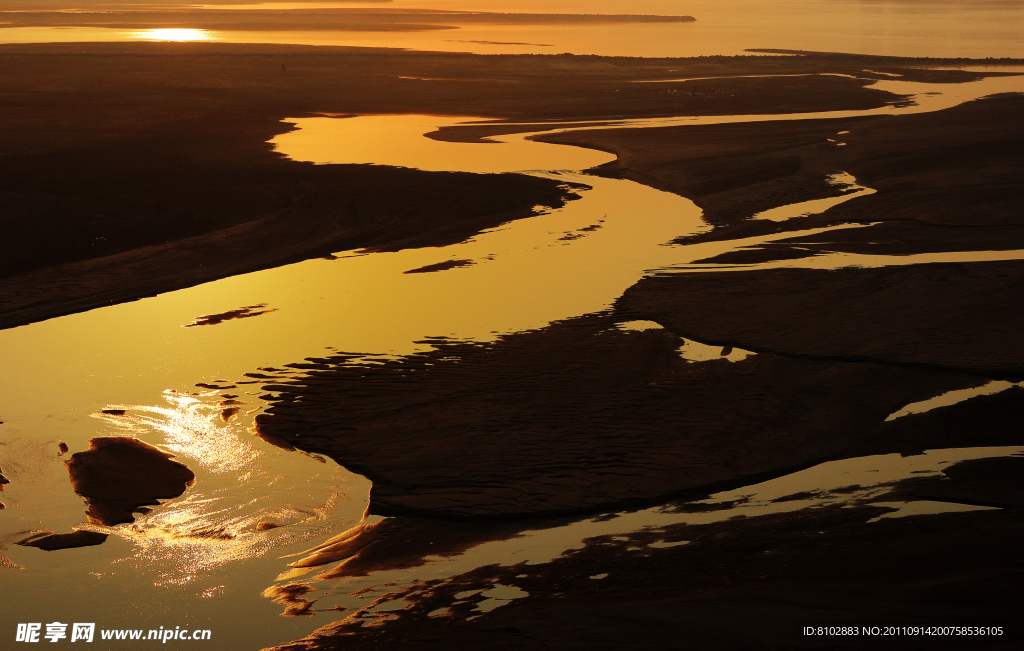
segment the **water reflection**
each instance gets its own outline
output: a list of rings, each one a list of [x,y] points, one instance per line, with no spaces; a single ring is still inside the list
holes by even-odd
[[[133,40],[139,40],[173,42],[192,42],[221,40],[220,32],[202,29],[180,28],[151,28],[147,29],[125,30],[127,38]]]
[[[500,12],[595,14],[694,15],[698,22],[688,24],[506,25],[460,24],[454,15],[449,24],[459,25],[458,30],[408,32],[354,32],[315,30],[243,31],[226,28],[216,38],[222,42],[392,47],[434,51],[492,53],[571,53],[616,56],[677,57],[743,54],[747,48],[775,48],[900,56],[963,57],[1024,57],[1024,9],[1019,2],[967,3],[900,1],[886,2],[884,12],[877,3],[854,0],[689,0],[682,5],[676,0],[605,0],[597,4],[589,0],[513,0],[501,3]],[[247,5],[208,5],[197,13],[237,13],[248,19],[256,11],[272,20],[274,10],[307,11],[326,9],[497,11],[492,0],[397,0],[387,3],[254,3]],[[0,42],[111,41],[134,40],[121,30],[85,26],[56,31],[52,28],[17,27],[0,30]]]
[[[837,197],[813,200],[773,208],[753,215],[751,219],[761,219],[773,221],[780,221],[822,213],[835,206],[858,197],[874,194],[876,190],[859,185],[853,176],[845,172],[831,175],[827,179],[828,183],[843,190],[844,194]],[[832,140],[837,145],[846,144]]]
[[[59,418],[71,426],[67,439],[73,451],[82,448],[90,433],[138,437],[163,446],[196,472],[196,482],[181,497],[162,503],[130,524],[108,527],[83,524],[82,502],[72,491],[55,440],[46,440],[46,418],[15,416],[16,426],[0,448],[0,464],[12,478],[10,506],[0,524],[0,564],[26,570],[5,575],[5,588],[20,598],[5,605],[5,621],[37,617],[39,607],[58,591],[65,597],[63,616],[127,627],[142,627],[171,612],[177,624],[202,622],[249,649],[286,641],[308,632],[292,623],[279,622],[258,592],[281,570],[278,555],[308,547],[311,541],[356,523],[366,508],[368,483],[327,460],[278,450],[249,435],[253,411],[263,402],[239,389],[236,393],[165,390],[162,404],[115,404],[75,417],[76,401],[71,396]],[[101,546],[49,553],[9,544],[41,527],[58,531],[85,530],[109,536]],[[220,418],[225,401],[245,402],[245,410],[227,423]],[[254,629],[248,623],[253,616],[263,617],[265,624]],[[25,435],[42,431],[41,441]]]
[[[226,564],[244,562],[263,555],[275,548],[287,547],[329,530],[331,512],[341,495],[336,493],[328,495],[322,504],[302,507],[272,505],[257,495],[246,501],[233,500],[228,494],[209,497],[193,495],[139,518],[132,525],[107,531],[133,544],[133,556],[121,560],[119,564],[144,568],[156,568],[153,586],[182,585],[204,579],[215,569]],[[278,528],[260,530],[260,523],[269,521],[287,523]],[[240,477],[243,482],[251,478]]]
[[[1024,387],[1024,382],[1013,382],[998,380],[993,380],[989,382],[974,388],[950,391],[924,401],[909,404],[887,417],[885,421],[890,421],[909,415],[927,412],[941,407],[950,406],[980,396],[996,394],[1014,387]]]
[[[156,431],[163,435],[163,447],[216,475],[231,474],[231,482],[210,482],[210,476],[183,496],[139,517],[130,526],[90,528],[95,531],[117,535],[134,544],[134,558],[139,567],[156,567],[161,577],[153,585],[187,584],[203,573],[226,563],[244,561],[264,554],[272,548],[294,544],[330,530],[338,521],[338,501],[346,501],[347,474],[322,458],[260,449],[237,423],[219,423],[222,403],[239,401],[231,399],[214,402],[220,396],[211,391],[190,395],[167,389],[163,395],[169,407],[142,405],[118,405],[113,416],[102,412],[92,416],[106,422],[113,431],[126,435],[151,438]],[[293,481],[299,478],[304,489],[295,495]],[[257,485],[265,490],[252,491]]]
[[[771,238],[671,247],[661,246],[675,237],[707,230],[698,209],[686,199],[629,182],[572,174],[548,174],[552,178],[591,186],[563,209],[489,230],[468,242],[448,247],[318,260],[228,279],[148,299],[1,332],[7,445],[0,452],[0,464],[14,482],[5,493],[9,525],[45,518],[49,528],[66,531],[80,522],[81,507],[57,461],[59,439],[73,450],[84,450],[90,437],[116,431],[152,440],[196,462],[203,472],[194,491],[229,490],[233,472],[274,492],[276,479],[318,476],[318,460],[270,449],[246,432],[263,401],[255,386],[239,384],[228,399],[216,389],[195,392],[195,382],[212,387],[218,378],[240,378],[257,366],[285,365],[328,347],[400,355],[426,349],[425,337],[441,335],[488,342],[499,334],[543,327],[550,321],[602,310],[650,269],[675,265],[686,270],[691,262]],[[315,118],[309,125],[340,125],[355,135],[365,123],[392,134],[392,163],[415,165],[425,149],[453,147],[443,167],[467,170],[499,158],[504,169],[548,165],[569,166],[607,160],[608,154],[508,137],[505,144],[440,143],[421,134],[460,119],[385,116],[347,119]],[[898,112],[933,110],[1003,87],[1020,88],[1020,78],[1002,78],[947,88],[944,96],[926,95],[919,106],[893,109]],[[867,258],[845,254],[769,264],[790,265],[905,264],[933,261],[934,256],[963,259],[963,253]],[[278,310],[253,318],[227,320],[212,328],[182,328],[199,314],[225,315],[241,306],[273,305]],[[377,162],[372,141],[354,136],[338,143],[348,161]],[[791,116],[721,116],[712,118],[628,121],[629,126],[795,118]],[[682,352],[694,359],[723,354],[688,342]],[[122,415],[100,413],[111,399],[121,402]],[[1006,259],[1017,252],[982,252],[977,259]],[[896,90],[921,90],[921,86],[886,80]],[[521,150],[523,158],[489,154],[493,151]],[[30,492],[32,474],[45,491]],[[286,135],[315,134],[316,128],[303,129]],[[35,458],[32,472],[17,473]],[[821,229],[774,238],[828,232]],[[730,351],[725,357],[741,356],[745,351]],[[434,273],[405,273],[430,268]]]
[[[715,346],[706,344],[693,340],[681,338],[681,344],[678,350],[680,356],[690,362],[702,362],[718,360],[733,362],[741,361],[756,353],[731,346]],[[641,320],[617,323],[616,328],[626,332],[640,332],[649,330],[664,329],[661,325],[653,321]]]
[[[693,340],[684,339],[678,351],[681,357],[691,362],[703,362],[717,360],[723,360],[731,362],[741,361],[757,353],[731,346],[713,346]]]
[[[480,173],[492,173],[528,170],[573,170],[586,169],[614,160],[614,154],[581,148],[526,141],[520,136],[495,137],[484,143],[448,142],[422,137],[426,133],[480,119],[470,118],[405,115],[374,115],[355,118],[324,117],[289,119],[297,128],[270,140],[276,150],[295,160],[342,164],[368,163],[414,168],[431,171],[466,171]]]
[[[530,128],[541,126],[534,123],[501,122],[524,127],[522,133],[489,136],[487,144],[438,141],[420,136],[434,130],[483,123],[478,119],[407,115],[373,115],[341,118],[325,117],[287,119],[298,128],[271,139],[275,150],[294,160],[318,163],[374,163],[441,171],[503,172],[532,170],[583,169],[613,160],[615,155],[574,147],[554,146],[529,140],[534,136],[607,128],[624,129],[818,119],[831,119],[878,115],[908,115],[938,111],[993,94],[1024,92],[1024,76],[989,77],[961,84],[944,84],[877,79],[867,87],[899,97],[909,96],[910,100],[872,109],[773,114],[695,116],[627,119],[598,123],[591,121],[558,123],[556,128],[535,132]],[[870,193],[846,173],[831,177],[834,184],[865,193]]]
[[[59,584],[79,606],[73,615],[93,622],[90,608],[120,603],[120,585],[147,585],[146,603],[165,602],[190,618],[200,616],[192,600],[231,594],[233,604],[266,613],[270,604],[255,608],[251,601],[281,569],[270,548],[283,552],[299,537],[327,535],[358,522],[366,506],[368,483],[330,462],[269,447],[248,433],[254,414],[265,403],[251,368],[261,367],[269,378],[298,373],[286,365],[328,348],[406,354],[429,347],[424,337],[442,335],[489,341],[501,333],[541,327],[554,320],[602,309],[644,274],[652,255],[663,256],[672,249],[660,245],[680,233],[705,230],[698,208],[683,198],[632,183],[567,174],[550,177],[591,186],[563,209],[510,223],[456,246],[314,260],[0,332],[0,381],[7,441],[40,441],[39,480],[34,486],[13,473],[1,533],[30,529],[42,519],[49,529],[66,531],[81,525],[82,509],[56,456],[58,438],[77,452],[95,435],[128,434],[174,451],[196,471],[196,483],[182,498],[162,505],[130,527],[116,527],[105,544],[79,551],[75,564],[56,557],[65,574],[50,574],[35,550],[10,550],[10,561],[31,568],[13,587],[25,600],[4,616],[29,618],[34,603]],[[226,320],[213,327],[182,328],[199,314],[217,315],[262,303],[278,308],[257,318]],[[19,444],[0,447],[0,467],[17,469],[29,448]],[[297,636],[295,626],[274,623],[252,647]],[[431,273],[404,273],[448,260],[476,263]],[[225,617],[239,636],[260,637],[239,618]],[[285,526],[260,530],[260,522],[282,522]],[[225,422],[224,407],[242,409]],[[89,598],[87,592],[102,587],[103,599]],[[465,145],[489,149],[499,145]]]
[[[933,450],[907,458],[897,454],[862,457],[828,462],[772,480],[714,494],[707,499],[623,512],[614,512],[568,522],[550,522],[504,535],[500,539],[479,544],[462,553],[426,557],[427,564],[411,569],[377,571],[363,576],[346,576],[340,581],[331,579],[330,565],[303,585],[317,589],[317,610],[340,609],[357,611],[358,616],[395,611],[407,605],[403,599],[391,596],[413,586],[443,581],[488,566],[541,566],[582,548],[598,537],[610,537],[633,544],[627,551],[647,551],[686,545],[686,540],[657,540],[659,532],[681,525],[705,525],[736,520],[736,531],[741,534],[748,519],[846,505],[868,505],[892,509],[887,514],[867,520],[868,525],[878,519],[991,509],[987,507],[925,500],[893,501],[886,499],[900,482],[940,476],[942,469],[959,461],[1024,454],[1022,446]],[[478,593],[480,589],[455,594],[456,601]],[[488,602],[488,606],[499,607],[504,603]],[[292,580],[294,573],[278,580]],[[509,594],[509,599],[526,596]],[[608,574],[591,576],[596,580]]]
[[[220,405],[201,400],[197,397],[166,389],[163,394],[170,407],[139,405],[118,405],[125,415],[93,414],[97,418],[103,420],[126,435],[143,435],[156,431],[163,434],[165,448],[195,461],[214,473],[238,472],[244,469],[251,471],[255,460],[262,454],[251,441],[241,437],[238,428],[217,423],[222,410]],[[217,394],[209,392],[203,396],[209,398]]]
[[[804,258],[780,260],[751,264],[738,264],[680,263],[659,270],[666,273],[678,272],[741,271],[792,268],[831,270],[847,268],[871,268],[928,264],[1007,261],[1024,259],[1024,249],[995,251],[985,250],[896,255],[847,253],[843,252],[828,252]],[[840,229],[850,229],[851,225],[840,225],[829,228],[790,232],[784,234],[738,241],[735,250],[754,247],[781,239],[803,237]],[[860,228],[877,224],[873,223],[854,226]],[[815,243],[827,246],[828,239]]]

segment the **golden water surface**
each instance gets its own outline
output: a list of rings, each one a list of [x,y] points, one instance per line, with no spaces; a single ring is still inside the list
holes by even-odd
[[[1024,57],[1024,5],[1015,1],[958,2],[951,0],[521,0],[396,0],[385,3],[256,3],[249,5],[219,5],[212,1],[193,11],[229,13],[248,16],[284,11],[353,10],[395,11],[428,9],[461,12],[596,14],[639,14],[695,17],[697,22],[662,24],[550,24],[524,25],[460,23],[455,13],[443,22],[456,29],[417,31],[328,31],[316,29],[261,31],[186,29],[141,29],[22,27],[0,29],[0,42],[122,41],[131,40],[211,40],[230,42],[393,47],[438,51],[493,53],[572,53],[616,56],[673,57],[741,54],[748,48],[771,48],[850,52],[880,55],[951,57]],[[69,3],[68,8],[83,7],[90,2]],[[104,3],[105,11],[118,7],[117,3]],[[121,6],[139,10],[139,5],[126,4]]]
[[[5,592],[19,597],[5,604],[3,621],[95,621],[109,627],[153,628],[168,624],[210,629],[239,648],[256,648],[302,636],[327,621],[277,618],[280,608],[258,595],[287,567],[282,555],[300,552],[360,521],[370,483],[327,460],[271,447],[248,432],[253,418],[266,404],[259,382],[244,375],[262,368],[269,374],[296,376],[285,364],[342,350],[393,356],[427,349],[426,336],[488,341],[502,334],[543,327],[552,321],[602,310],[653,268],[690,270],[690,263],[755,241],[665,247],[671,239],[707,229],[698,208],[687,199],[628,181],[588,176],[574,170],[607,161],[607,153],[535,142],[521,134],[497,138],[495,143],[444,143],[422,135],[469,118],[420,116],[291,119],[299,128],[272,141],[281,153],[301,161],[370,163],[489,172],[521,170],[588,187],[564,207],[496,227],[458,245],[384,253],[339,252],[337,259],[320,259],[225,279],[138,301],[0,331],[1,469],[12,482],[1,496],[8,508],[0,515],[0,553],[21,570],[2,568]],[[73,453],[87,449],[89,437],[131,435],[167,449],[196,473],[195,486],[132,524],[100,529],[111,537],[101,546],[48,553],[11,544],[29,531],[88,528],[82,500],[73,494],[56,445],[64,441]],[[423,571],[441,576],[470,563],[545,559],[608,527],[588,521],[504,547],[486,547],[463,559],[448,559]],[[1004,89],[1024,90],[1021,76],[950,86],[878,81],[879,88],[919,95],[917,106],[879,109],[894,114],[939,109]],[[795,116],[735,116],[624,121],[621,126],[644,128],[692,123],[809,118],[873,113],[869,111]],[[821,256],[777,265],[907,264],[934,261],[927,257],[866,256],[839,258]],[[271,309],[257,317],[187,328],[199,317],[257,305]],[[616,519],[619,528],[668,524],[659,510],[637,519]],[[681,342],[681,353],[696,364],[711,355],[701,342]],[[225,394],[237,396],[242,412],[228,421],[220,413]],[[912,466],[897,459],[863,461],[906,475]],[[959,259],[1024,256],[1021,252],[959,252]],[[463,261],[463,266],[432,273],[405,272],[446,261]],[[785,490],[830,476],[835,468],[794,479]],[[266,519],[282,521],[284,527],[257,532],[254,525]],[[492,597],[496,608],[517,595],[499,589]],[[196,387],[197,383],[218,383],[224,390]]]

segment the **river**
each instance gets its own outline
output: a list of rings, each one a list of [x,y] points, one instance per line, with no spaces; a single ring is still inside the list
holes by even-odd
[[[11,482],[1,496],[7,508],[0,516],[0,559],[4,564],[4,627],[29,620],[93,622],[104,628],[210,628],[221,648],[253,649],[301,637],[330,619],[286,618],[261,592],[287,570],[288,558],[362,521],[370,482],[327,459],[274,447],[251,434],[252,419],[268,404],[256,371],[270,377],[296,377],[302,371],[286,365],[341,351],[361,351],[365,363],[430,349],[429,337],[481,342],[604,309],[648,271],[660,269],[699,271],[689,264],[752,241],[665,247],[674,238],[707,230],[700,211],[690,200],[632,182],[584,175],[578,171],[610,160],[611,154],[532,141],[527,133],[500,137],[496,143],[450,143],[423,137],[426,133],[473,118],[417,116],[364,116],[342,119],[326,117],[289,120],[300,128],[273,140],[278,150],[294,159],[326,163],[370,163],[479,172],[521,171],[586,186],[578,201],[488,230],[461,244],[388,253],[340,252],[335,256],[229,278],[141,300],[0,331],[0,467]],[[82,500],[73,492],[57,446],[61,441],[77,453],[95,436],[134,436],[170,451],[197,474],[194,486],[131,524],[105,527],[86,523]],[[665,523],[666,513],[654,509],[613,520],[583,520],[544,530],[513,545],[493,543],[418,570],[356,580],[351,587],[451,574],[485,562],[542,561],[578,544],[585,536]],[[917,106],[879,109],[892,114],[936,110],[1000,90],[1024,90],[1024,76],[952,86],[880,81],[878,86],[920,96]],[[847,471],[886,468],[890,479],[921,471],[934,473],[951,459],[1012,453],[1017,449],[947,451],[909,462],[895,455],[843,462]],[[31,532],[77,528],[111,533],[104,545],[51,552],[12,544]],[[626,120],[621,126],[651,128],[668,124],[835,117],[839,114]],[[862,256],[854,260],[821,256],[777,265],[903,264],[933,261],[912,256]],[[776,480],[792,492],[821,485],[834,467]],[[258,316],[195,327],[198,317],[251,307]],[[222,417],[225,390],[244,404],[236,418]],[[433,274],[405,272],[454,260],[463,265]],[[335,601],[350,608],[366,598],[342,592]],[[286,526],[261,532],[255,528],[264,518],[282,521]],[[959,252],[954,259],[991,259],[991,252]],[[765,506],[778,489],[759,485],[765,496],[750,504]],[[681,346],[700,360],[700,342],[681,342]],[[933,512],[966,507],[931,502]],[[787,510],[812,506],[810,501],[785,503]],[[494,607],[514,598],[498,590]],[[1016,251],[998,253],[1002,259],[1024,257]]]

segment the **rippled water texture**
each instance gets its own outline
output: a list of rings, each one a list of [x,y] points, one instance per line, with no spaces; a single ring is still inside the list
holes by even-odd
[[[698,22],[686,24],[510,25],[463,25],[456,29],[403,32],[374,31],[342,32],[308,30],[292,31],[179,30],[162,33],[144,29],[18,27],[0,30],[0,42],[123,41],[140,40],[211,40],[231,42],[397,47],[423,50],[492,53],[573,53],[618,56],[666,56],[735,55],[749,48],[771,48],[850,52],[880,55],[953,57],[1024,57],[1024,6],[1011,0],[970,3],[947,0],[866,1],[858,0],[608,0],[598,3],[588,0],[515,0],[500,3],[500,10],[490,0],[396,0],[390,3],[304,3],[306,9],[330,7],[383,9],[440,9],[458,11],[693,15]],[[270,3],[228,7],[236,13],[266,8],[298,10],[299,5]]]

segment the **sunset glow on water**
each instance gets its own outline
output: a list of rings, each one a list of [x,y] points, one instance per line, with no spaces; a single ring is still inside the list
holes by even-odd
[[[565,52],[611,56],[675,57],[743,54],[749,47],[851,52],[881,55],[959,57],[1024,56],[1024,7],[1018,3],[955,3],[894,2],[884,5],[843,0],[786,0],[778,3],[755,0],[662,0],[591,2],[580,0],[493,2],[485,0],[397,0],[388,2],[210,4],[170,6],[106,5],[104,9],[143,10],[134,16],[144,17],[146,10],[175,11],[176,26],[123,29],[91,20],[86,24],[68,22],[58,29],[38,24],[23,26],[16,22],[0,31],[0,43],[150,40],[176,42],[264,43],[403,48],[419,50],[500,54],[555,54]],[[518,24],[460,19],[459,12],[547,14],[618,14],[696,17],[694,23],[576,23],[561,21]],[[386,17],[379,25],[359,13],[357,26],[317,27],[345,12],[378,12]],[[292,22],[275,21],[275,14],[308,14],[310,22],[297,30]],[[392,13],[419,27],[394,31]],[[215,29],[203,24],[216,19]],[[261,23],[261,29],[252,29],[253,21]]]
[[[672,648],[682,639],[787,645],[779,628],[813,615],[919,617],[930,602],[956,615],[1012,612],[1012,600],[976,597],[1018,589],[1003,571],[1019,557],[1024,348],[1018,295],[1024,273],[1024,126],[1024,3],[1000,0],[389,0],[207,3],[0,0],[0,523],[0,650],[63,622],[97,622],[97,628],[211,630],[216,650],[392,651],[425,641],[450,651],[490,648]]]
[[[172,42],[198,42],[222,40],[222,34],[209,30],[199,29],[177,28],[153,28],[155,29],[126,30],[127,38],[140,40]]]

